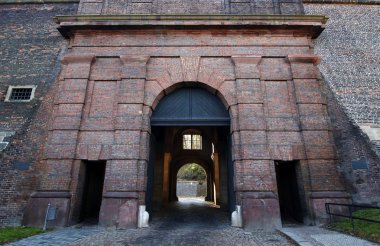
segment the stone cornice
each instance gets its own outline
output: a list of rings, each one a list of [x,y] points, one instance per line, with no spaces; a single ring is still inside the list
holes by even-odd
[[[56,23],[60,25],[59,29],[63,36],[68,37],[73,30],[96,29],[105,29],[152,28],[202,28],[206,27],[223,28],[256,29],[288,29],[301,30],[314,38],[318,36],[323,30],[328,19],[326,16],[314,15],[75,15],[71,16],[59,16],[55,17]]]

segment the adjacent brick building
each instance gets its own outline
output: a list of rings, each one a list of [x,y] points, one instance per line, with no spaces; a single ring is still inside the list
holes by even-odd
[[[378,40],[371,35],[367,18],[379,21],[379,5],[342,5],[310,3],[304,4],[297,1],[159,1],[120,1],[114,0],[69,2],[34,4],[22,4],[9,1],[0,6],[0,22],[6,31],[0,35],[2,62],[0,69],[0,132],[3,137],[0,168],[1,196],[0,220],[2,224],[41,225],[48,202],[59,208],[56,226],[73,224],[92,216],[99,216],[99,224],[124,228],[138,225],[138,212],[146,210],[152,215],[168,202],[176,200],[175,174],[182,165],[193,162],[203,165],[208,175],[207,198],[232,213],[236,206],[241,206],[244,227],[251,229],[272,229],[281,226],[281,218],[291,217],[305,224],[324,222],[324,203],[328,201],[379,204],[379,157],[376,152],[379,124],[379,93]],[[34,99],[26,103],[9,99],[9,86],[33,86]],[[57,25],[52,22],[52,16],[63,15],[55,19]],[[329,21],[323,16],[305,14],[330,15]]]

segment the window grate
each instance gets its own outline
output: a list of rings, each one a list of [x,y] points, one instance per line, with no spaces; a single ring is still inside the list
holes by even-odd
[[[13,88],[11,93],[10,100],[13,101],[17,101],[30,100],[32,94],[33,88]]]

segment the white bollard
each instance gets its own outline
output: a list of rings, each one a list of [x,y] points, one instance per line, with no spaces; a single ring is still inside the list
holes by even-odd
[[[242,215],[241,211],[241,207],[242,206],[238,205],[236,206],[236,210],[232,213],[231,218],[231,226],[236,227],[243,227]]]
[[[146,210],[146,206],[145,205],[141,205],[139,206],[138,219],[138,228],[150,227],[149,226],[149,213],[144,210]]]

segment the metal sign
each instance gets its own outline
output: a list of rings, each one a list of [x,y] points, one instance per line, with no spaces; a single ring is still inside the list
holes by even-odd
[[[49,202],[46,212],[45,219],[43,228],[44,232],[47,228],[47,222],[50,221],[55,220],[57,216],[57,207],[50,206],[52,205]]]
[[[55,220],[57,216],[57,208],[55,207],[50,206],[47,212],[47,219],[48,221]]]
[[[363,159],[361,160],[353,160],[352,162],[352,166],[353,170],[368,169],[368,165],[367,160]]]

